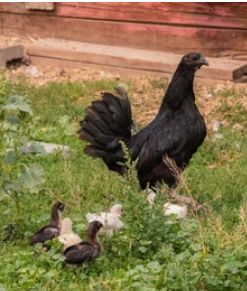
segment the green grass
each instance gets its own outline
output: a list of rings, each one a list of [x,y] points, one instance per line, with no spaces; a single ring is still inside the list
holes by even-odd
[[[0,291],[57,290],[141,290],[209,290],[247,290],[245,281],[247,270],[247,242],[246,238],[247,222],[246,210],[247,204],[246,167],[247,169],[247,137],[245,128],[241,131],[231,129],[235,123],[246,124],[246,111],[239,100],[232,108],[227,101],[229,96],[241,99],[246,92],[237,93],[234,89],[219,92],[219,105],[215,108],[212,118],[224,116],[229,124],[220,130],[224,138],[214,140],[214,134],[210,131],[204,143],[194,156],[184,174],[184,180],[179,193],[186,195],[191,195],[205,206],[205,210],[197,214],[190,209],[188,219],[177,224],[169,225],[161,210],[166,197],[159,194],[153,209],[148,205],[144,196],[139,190],[137,181],[133,174],[123,179],[107,169],[101,160],[94,160],[82,153],[84,145],[76,136],[78,122],[83,116],[85,107],[93,100],[97,99],[101,90],[111,90],[120,82],[116,81],[101,81],[68,83],[64,84],[54,83],[37,88],[29,85],[24,80],[18,84],[7,83],[7,95],[19,94],[27,97],[34,112],[33,126],[30,131],[30,140],[38,140],[69,145],[72,153],[65,160],[60,153],[32,158],[42,164],[46,173],[46,186],[37,194],[23,193],[21,199],[22,218],[17,218],[15,206],[12,200],[5,198],[0,203],[1,222],[0,227],[0,253],[1,257],[0,276]],[[28,236],[47,223],[51,206],[57,199],[69,205],[65,215],[71,217],[74,223],[74,230],[84,238],[87,225],[85,215],[88,211],[93,212],[107,210],[114,203],[121,203],[127,213],[123,218],[125,226],[120,232],[111,238],[100,237],[105,251],[102,257],[92,262],[84,269],[70,269],[64,263],[60,244],[53,240],[51,251],[45,253],[38,247],[29,247]],[[166,80],[150,80],[150,86],[153,90],[166,88]],[[126,79],[130,92],[135,92],[136,84]],[[14,226],[13,232],[9,233],[10,223]]]

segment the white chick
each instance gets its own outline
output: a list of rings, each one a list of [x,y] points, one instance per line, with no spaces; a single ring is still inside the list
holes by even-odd
[[[182,219],[184,219],[186,217],[187,213],[187,205],[183,205],[183,206],[175,204],[173,204],[168,202],[164,204],[164,206],[163,210],[165,215],[167,216],[171,214],[176,214],[177,218]],[[167,223],[171,224],[173,222],[169,221]]]
[[[155,201],[156,194],[152,189],[148,189],[148,193],[149,193],[147,196],[147,200],[151,206],[152,205],[154,204],[154,199]]]
[[[80,243],[82,240],[78,235],[73,232],[72,227],[72,220],[69,218],[67,217],[62,220],[62,227],[60,233],[59,237],[58,235],[58,240],[64,245],[63,247],[63,251],[64,251],[69,247],[76,244]]]
[[[120,218],[122,214],[122,205],[118,204],[114,204],[110,209],[109,213],[105,212],[97,213],[93,214],[91,213],[87,213],[86,216],[87,221],[90,223],[93,221],[98,221],[102,223],[103,225],[99,233],[101,234],[105,234],[111,236],[113,235],[114,230],[118,230],[124,226],[124,224],[120,219]]]

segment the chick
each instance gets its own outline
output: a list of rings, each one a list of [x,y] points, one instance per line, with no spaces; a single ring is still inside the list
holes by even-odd
[[[187,205],[181,205],[173,204],[168,202],[164,204],[164,206],[163,210],[165,215],[167,216],[171,214],[175,214],[178,219],[184,219],[186,217],[187,213]],[[167,222],[170,224],[172,224],[172,222],[170,221]]]
[[[60,233],[59,237],[58,235],[58,240],[64,245],[63,247],[63,251],[64,251],[69,247],[76,244],[80,243],[82,240],[78,235],[73,232],[72,227],[72,220],[68,217],[67,217],[63,219],[62,223],[62,227]]]
[[[44,244],[46,241],[51,240],[58,236],[60,233],[62,225],[62,212],[63,212],[65,208],[65,204],[64,204],[60,202],[56,202],[52,207],[50,224],[42,228],[33,235],[29,237],[29,243],[30,245],[34,245],[38,243],[42,243],[43,245],[44,250],[49,250],[49,246]]]
[[[89,226],[87,230],[87,240],[79,243],[75,245],[71,246],[64,251],[65,261],[68,265],[74,265],[78,267],[95,259],[101,256],[103,248],[99,240],[97,235],[99,231],[103,226],[101,222],[97,221],[94,221],[89,224]]]
[[[120,218],[123,212],[122,205],[120,204],[116,204],[111,207],[109,212],[104,212],[92,214],[93,213],[88,213],[86,214],[86,218],[89,223],[93,221],[99,221],[103,224],[103,228],[101,229],[100,234],[105,234],[110,236],[113,235],[114,231],[119,229],[123,227],[124,223],[120,220]]]

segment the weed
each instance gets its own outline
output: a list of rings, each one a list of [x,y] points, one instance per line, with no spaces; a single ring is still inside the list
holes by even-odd
[[[6,96],[8,82],[2,72],[0,83],[1,84],[0,93],[1,104],[0,111],[1,120],[0,131],[0,156],[1,160],[0,175],[0,199],[5,199],[8,195],[15,203],[18,216],[21,217],[21,209],[20,205],[21,197],[25,191],[29,191],[29,193],[33,193],[38,192],[45,183],[44,170],[39,163],[31,162],[31,159],[26,159],[25,154],[23,149],[27,147],[28,139],[29,124],[33,113],[29,105],[21,95],[13,95],[8,99]],[[39,151],[39,149],[34,147],[31,151],[34,153]]]

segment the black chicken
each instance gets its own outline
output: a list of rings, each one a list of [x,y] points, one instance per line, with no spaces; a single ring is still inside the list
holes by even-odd
[[[80,139],[89,143],[85,148],[85,153],[93,157],[102,158],[108,168],[121,174],[124,174],[126,168],[118,162],[124,162],[124,157],[121,145],[118,141],[124,141],[130,151],[132,160],[138,159],[136,167],[141,188],[144,190],[149,183],[149,187],[156,186],[157,182],[165,182],[171,188],[176,187],[178,180],[171,167],[164,162],[164,155],[174,161],[176,166],[180,172],[187,166],[192,156],[203,142],[206,135],[206,128],[204,120],[195,103],[195,98],[193,87],[195,72],[204,65],[209,65],[204,56],[199,52],[194,52],[184,56],[178,66],[169,85],[158,113],[153,121],[137,133],[131,136],[131,127],[132,123],[130,102],[126,93],[121,88],[116,88],[117,96],[110,93],[102,93],[102,100],[92,102],[92,105],[87,108],[85,119],[80,122],[81,129],[78,132]]]

